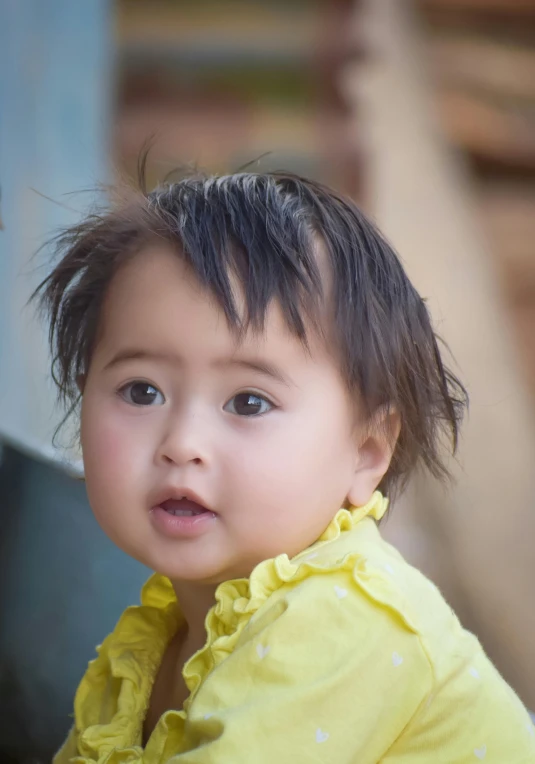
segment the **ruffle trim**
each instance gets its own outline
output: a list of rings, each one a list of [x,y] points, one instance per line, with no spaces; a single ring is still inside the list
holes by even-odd
[[[205,647],[193,656],[184,667],[183,675],[191,695],[185,705],[186,712],[207,674],[234,651],[242,633],[252,617],[264,604],[273,593],[286,584],[296,585],[313,574],[327,574],[344,569],[351,569],[365,561],[358,553],[349,554],[337,562],[326,565],[306,559],[312,551],[316,551],[325,545],[337,540],[343,532],[350,531],[365,517],[371,517],[378,521],[383,517],[388,507],[388,500],[377,490],[365,506],[339,510],[317,542],[291,560],[284,554],[264,561],[254,568],[249,578],[233,580],[221,583],[215,593],[216,604],[208,613],[205,624],[208,637]]]
[[[75,697],[75,718],[80,735],[79,744],[82,755],[103,764],[114,761],[113,750],[122,748],[121,754],[143,755],[138,745],[124,749],[134,739],[141,738],[141,730],[155,676],[167,644],[179,625],[181,618],[171,581],[156,573],[145,584],[141,593],[141,606],[128,608],[123,614],[114,631],[101,646],[97,659],[91,662]],[[376,572],[367,570],[366,559],[361,553],[351,552],[335,562],[326,564],[309,558],[323,547],[337,540],[344,532],[353,530],[366,516],[379,521],[388,509],[388,500],[377,490],[365,506],[339,510],[317,542],[291,560],[284,554],[264,561],[255,567],[249,578],[226,581],[219,585],[215,595],[216,603],[208,613],[205,622],[207,637],[206,645],[189,659],[183,670],[183,676],[190,693],[184,711],[168,711],[157,725],[167,728],[183,724],[187,711],[203,681],[211,671],[233,652],[243,631],[253,616],[275,591],[287,584],[295,585],[312,575],[323,575],[342,570],[350,572],[356,585],[372,599],[395,610],[403,619],[410,630],[417,630],[402,613],[404,609],[393,591]],[[93,715],[95,707],[101,707],[107,686],[122,680],[112,721],[102,725]],[[96,691],[101,696],[98,704],[89,701]]]

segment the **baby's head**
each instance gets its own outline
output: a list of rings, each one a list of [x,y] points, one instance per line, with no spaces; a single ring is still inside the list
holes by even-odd
[[[463,387],[443,365],[426,306],[409,281],[395,253],[355,205],[321,185],[291,175],[242,173],[228,176],[188,178],[127,201],[103,215],[91,217],[58,239],[61,258],[38,292],[50,319],[50,336],[60,397],[74,408],[81,397],[81,437],[88,494],[95,515],[105,531],[127,553],[172,579],[211,583],[247,575],[259,561],[283,553],[294,556],[317,539],[340,507],[367,503],[376,487],[391,495],[420,463],[437,476],[446,474],[439,444],[441,432],[449,434],[454,449],[465,396]]]

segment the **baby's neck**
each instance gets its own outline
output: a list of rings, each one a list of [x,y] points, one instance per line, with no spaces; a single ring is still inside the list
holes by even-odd
[[[205,621],[207,613],[215,603],[215,593],[217,585],[211,585],[180,581],[172,581],[173,587],[183,616],[187,626],[187,642],[193,653],[204,646],[206,639]]]

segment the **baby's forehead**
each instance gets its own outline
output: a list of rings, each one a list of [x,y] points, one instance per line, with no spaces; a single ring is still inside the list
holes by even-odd
[[[109,348],[121,345],[168,348],[194,345],[215,355],[230,356],[236,353],[268,353],[276,351],[283,356],[302,351],[318,353],[320,333],[311,318],[304,316],[305,337],[299,337],[289,323],[281,302],[274,296],[266,305],[263,315],[255,322],[249,320],[246,290],[235,273],[231,274],[230,281],[237,320],[232,321],[212,290],[202,284],[187,261],[169,247],[158,244],[141,250],[115,274],[104,300],[100,319],[99,342]]]
[[[238,258],[231,258],[221,254],[220,273],[207,274],[208,266],[192,261],[192,257],[178,245],[155,240],[147,242],[129,257],[125,257],[106,287],[102,302],[100,323],[101,329],[120,313],[133,312],[142,307],[155,309],[161,300],[161,295],[174,289],[177,300],[184,299],[184,287],[197,303],[202,303],[214,312],[223,315],[231,332],[242,341],[249,339],[257,343],[266,331],[284,332],[288,330],[305,341],[315,333],[322,337],[331,321],[332,272],[326,247],[318,236],[311,243],[311,272],[282,274],[278,284],[266,268],[267,283],[263,283],[252,267],[240,267]],[[268,253],[258,252],[256,256],[266,260]]]

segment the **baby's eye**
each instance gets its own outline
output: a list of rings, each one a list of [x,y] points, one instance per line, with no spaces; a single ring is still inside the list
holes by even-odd
[[[140,381],[136,381],[127,384],[120,389],[117,393],[127,402],[139,406],[150,406],[156,404],[161,405],[165,400],[162,393],[152,385],[148,383]]]
[[[243,392],[236,395],[225,405],[224,410],[237,415],[247,417],[265,414],[273,408],[273,404],[268,401],[264,398],[257,394],[249,392]]]

